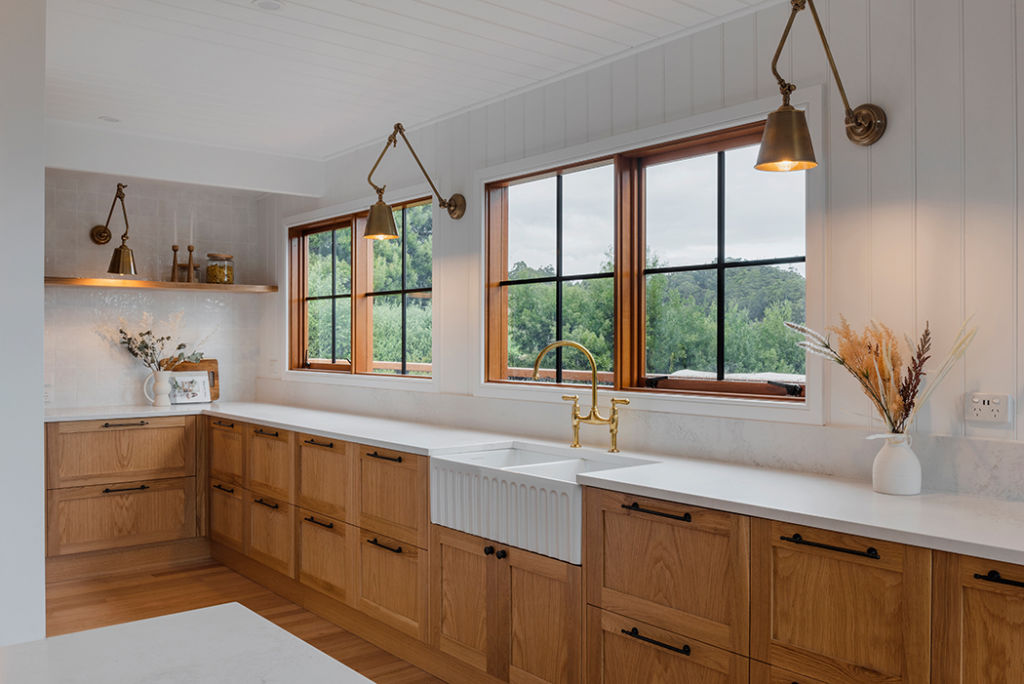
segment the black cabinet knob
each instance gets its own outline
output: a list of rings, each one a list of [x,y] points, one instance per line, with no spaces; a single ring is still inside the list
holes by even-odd
[[[485,555],[491,555],[495,553],[495,549],[494,547],[489,545],[489,546],[484,547],[483,551]]]
[[[501,559],[503,559],[507,557],[507,551],[503,549],[502,550],[498,550],[496,553],[496,558]]]

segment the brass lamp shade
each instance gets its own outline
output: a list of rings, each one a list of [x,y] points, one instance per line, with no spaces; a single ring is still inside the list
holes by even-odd
[[[392,208],[380,199],[370,207],[366,227],[364,233],[364,238],[380,240],[398,239],[399,236],[393,213]]]
[[[125,244],[123,244],[114,250],[108,269],[108,273],[124,275],[136,275],[137,273],[135,262],[132,250]]]
[[[784,105],[777,110],[768,115],[755,168],[762,171],[776,171],[781,172],[807,170],[817,166],[806,118],[805,112],[788,105]]]

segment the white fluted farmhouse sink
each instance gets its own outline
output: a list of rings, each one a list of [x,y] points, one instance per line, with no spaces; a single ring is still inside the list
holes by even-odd
[[[577,564],[581,563],[582,511],[582,488],[576,481],[576,474],[636,466],[656,462],[649,459],[591,450],[516,442],[511,448],[435,456],[430,458],[431,521],[437,524]]]

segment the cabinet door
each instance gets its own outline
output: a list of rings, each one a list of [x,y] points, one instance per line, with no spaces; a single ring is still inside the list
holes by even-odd
[[[502,624],[504,598],[499,588],[498,565],[495,558],[496,544],[483,539],[433,524],[432,529],[430,590],[432,603],[431,615],[433,640],[439,650],[483,671],[488,671],[495,676],[504,679],[508,668],[507,645],[507,624]]]
[[[755,660],[750,660],[750,684],[828,684],[819,680],[796,674]]]
[[[865,682],[902,682],[924,684],[929,679],[929,654],[931,559],[929,550],[888,542],[760,519],[753,524],[752,565],[751,655],[755,659],[833,684],[851,684]]]
[[[428,516],[428,461],[426,457],[361,445],[351,445],[359,466],[359,526],[384,534],[421,547],[426,547],[429,541]]]
[[[298,578],[301,583],[314,588],[340,601],[351,605],[354,601],[356,578],[356,549],[358,529],[350,526],[341,521],[304,509],[298,509]]]
[[[593,684],[621,684],[627,682],[650,684],[746,684],[749,678],[747,658],[678,635],[669,631],[590,606],[588,610],[587,645],[587,682]]]
[[[587,589],[588,603],[742,654],[747,654],[749,633],[749,519],[744,516],[585,487]]]
[[[275,428],[256,426],[249,426],[246,466],[246,488],[255,493],[293,503],[295,498],[295,464],[293,444],[293,433]]]
[[[542,682],[573,684],[581,682],[583,639],[583,605],[581,568],[559,560],[517,549],[500,546],[507,556],[496,561],[501,569],[507,566],[510,628],[509,681],[514,683],[535,684]]]
[[[209,492],[209,507],[210,523],[209,534],[212,540],[240,551],[244,548],[244,519],[245,493],[240,486],[234,483],[217,480],[211,478]]]
[[[932,681],[944,684],[971,684],[983,682],[1024,682],[1024,566],[1014,565],[935,551],[935,581],[933,587],[933,641],[932,646],[933,674]]]
[[[209,468],[211,476],[223,482],[243,485],[244,449],[244,425],[236,421],[216,418],[210,418],[209,423]]]
[[[48,488],[118,483],[165,478],[195,476],[195,417],[177,417],[51,423],[47,426]]]
[[[277,500],[252,492],[248,492],[246,530],[246,542],[244,552],[253,559],[289,577],[294,577],[295,561],[295,521],[294,508],[283,500]]]
[[[357,608],[371,617],[421,640],[427,641],[427,594],[429,570],[426,551],[397,539],[366,530],[360,530],[359,551],[359,592]]]
[[[177,478],[60,489],[48,491],[47,554],[51,556],[108,549],[194,537],[196,533],[195,498],[195,478]]]
[[[300,506],[337,519],[355,523],[357,517],[351,505],[355,481],[352,465],[352,457],[346,442],[309,435],[298,435],[298,484],[297,501]]]

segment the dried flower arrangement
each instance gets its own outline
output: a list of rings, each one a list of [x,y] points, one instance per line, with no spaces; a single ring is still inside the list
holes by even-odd
[[[188,346],[183,342],[177,344],[169,356],[165,356],[165,351],[175,335],[180,324],[184,312],[178,312],[158,327],[171,329],[171,334],[159,336],[153,332],[153,318],[149,313],[144,314],[139,326],[145,329],[135,333],[128,333],[125,328],[129,325],[122,319],[116,335],[108,333],[103,335],[120,345],[123,345],[132,356],[141,360],[144,366],[153,371],[170,371],[184,362],[194,363],[203,359],[203,353],[197,349],[205,340],[205,338],[190,351],[186,351]]]
[[[896,337],[888,327],[872,320],[860,334],[853,330],[845,318],[840,316],[841,325],[829,327],[828,331],[837,334],[837,346],[833,346],[829,338],[802,325],[787,322],[786,326],[803,335],[805,339],[797,343],[808,352],[835,362],[856,378],[892,434],[904,434],[916,416],[917,412],[965,352],[975,336],[977,328],[968,329],[966,320],[959,330],[947,358],[922,391],[926,373],[924,367],[931,356],[932,337],[928,323],[915,347],[909,338],[905,338],[911,359],[905,369]]]

